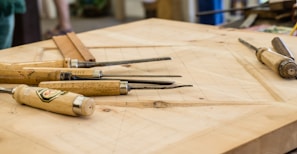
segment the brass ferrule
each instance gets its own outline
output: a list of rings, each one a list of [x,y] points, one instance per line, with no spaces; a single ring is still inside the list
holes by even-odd
[[[85,97],[81,95],[77,97],[76,97],[73,103],[73,112],[78,115],[82,115],[82,111],[83,113],[82,108],[83,101]]]
[[[129,90],[128,82],[126,81],[121,81],[120,84],[120,93],[121,95],[125,95],[128,94]]]

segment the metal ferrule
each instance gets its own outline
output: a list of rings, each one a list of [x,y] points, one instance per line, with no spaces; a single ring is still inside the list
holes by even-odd
[[[257,49],[256,52],[256,56],[258,60],[259,61],[264,64],[264,63],[261,58],[262,57],[262,53],[265,51],[269,51],[272,52],[269,48],[261,47]]]
[[[295,78],[297,74],[297,67],[296,63],[291,59],[289,58],[287,59],[282,61],[279,66],[278,71],[279,71],[279,75],[284,78]]]
[[[94,70],[93,75],[93,77],[99,78],[103,77],[103,74],[101,70]]]
[[[71,59],[70,62],[70,67],[73,68],[78,68],[78,63],[79,63],[77,59]]]
[[[81,95],[77,97],[76,97],[73,103],[73,112],[78,115],[82,115],[82,107],[83,101],[85,97]]]
[[[120,84],[120,93],[121,95],[125,95],[128,94],[129,90],[128,82],[126,81],[121,81]]]
[[[70,72],[61,72],[60,75],[60,80],[71,80],[72,78],[72,73]]]

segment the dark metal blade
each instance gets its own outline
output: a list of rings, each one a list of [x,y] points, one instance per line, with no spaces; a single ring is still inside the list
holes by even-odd
[[[131,79],[115,78],[88,78],[76,76],[72,76],[71,79],[72,80],[113,80],[128,81],[130,83],[135,83],[150,84],[165,85],[170,85],[174,83],[174,81],[169,81],[153,80],[137,80]]]
[[[180,75],[117,75],[107,74],[103,74],[102,77],[183,77]]]
[[[133,90],[134,89],[171,89],[185,87],[193,87],[193,85],[171,85],[169,86],[129,86],[129,89]]]
[[[157,58],[140,59],[132,60],[115,61],[105,62],[79,62],[78,65],[79,68],[87,68],[92,67],[109,66],[118,65],[127,64],[138,63],[149,62],[158,61],[171,60],[171,58],[169,57],[159,57]]]
[[[13,89],[11,89],[0,87],[0,92],[12,94]]]
[[[240,42],[246,46],[256,51],[259,49],[246,41],[240,38],[238,39],[239,41]]]

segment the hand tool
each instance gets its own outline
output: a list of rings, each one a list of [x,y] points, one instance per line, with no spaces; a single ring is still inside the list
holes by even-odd
[[[71,68],[86,68],[97,67],[110,66],[117,65],[130,64],[137,63],[150,62],[167,60],[171,60],[171,58],[169,57],[159,57],[155,58],[140,59],[130,60],[117,61],[99,62],[79,61],[76,59],[65,58],[64,60],[50,61],[34,62],[14,63],[11,64],[7,63],[0,63],[0,69],[20,69],[24,67],[53,67],[64,68],[62,67]]]
[[[174,81],[170,81],[154,80],[146,80],[140,79],[142,80],[135,79],[119,78],[95,78],[97,77],[91,78],[81,77],[72,75],[70,80],[85,80],[83,81],[90,80],[116,80],[127,81],[131,83],[136,83],[149,84],[166,85],[170,85],[174,83]]]
[[[82,68],[60,68],[42,67],[24,67],[23,69],[27,70],[44,71],[60,71],[73,73],[71,74],[74,75],[81,77],[94,77],[98,78],[111,77],[183,77],[180,75],[135,75],[125,74],[121,75],[117,74],[103,74],[103,72],[102,71],[98,69]]]
[[[130,83],[126,81],[112,80],[108,80],[110,81],[104,80],[106,81],[66,81],[68,82],[60,81],[50,81],[40,82],[38,86],[41,87],[55,89],[68,91],[84,95],[85,96],[110,96],[123,95],[127,95],[130,90],[139,89],[171,89],[183,87],[192,87],[192,85],[175,85],[165,86],[139,85],[137,86],[129,84]]]
[[[32,70],[0,70],[0,83],[14,84],[18,84],[37,85],[39,82],[44,81],[53,81],[68,80],[72,79],[69,77],[71,77],[69,73],[65,72],[57,71],[48,71],[42,70],[38,71]]]
[[[116,65],[129,64],[136,63],[151,62],[156,61],[171,60],[171,58],[169,57],[159,57],[157,58],[153,58],[141,59],[129,60],[117,61],[99,62],[91,62],[87,61],[81,62],[75,59],[71,60],[69,65],[70,65],[71,68],[87,68],[96,67],[111,66]]]
[[[35,87],[30,87],[23,84],[11,89],[1,88],[0,86],[0,92],[12,94],[13,97],[18,103],[45,110],[52,112],[66,115],[77,116],[88,116],[92,115],[95,109],[95,101],[91,98],[85,97],[79,94],[58,90],[45,88]]]
[[[58,60],[56,61],[40,61],[26,62],[10,63],[0,63],[0,69],[3,70],[14,70],[21,69],[25,67],[55,67],[60,68],[69,66],[63,63],[67,61],[65,60],[66,61]]]
[[[293,53],[290,51],[282,39],[278,37],[274,37],[271,42],[273,47],[274,48],[276,52],[280,54],[288,57],[292,59],[293,60],[295,60]]]
[[[0,83],[15,84],[19,84],[38,85],[40,82],[45,81],[53,81],[80,80],[124,80],[133,83],[145,83],[154,84],[169,85],[175,83],[172,81],[150,80],[137,80],[129,79],[109,78],[89,77],[91,78],[85,77],[81,77],[76,75],[72,75],[72,73],[70,72],[65,72],[57,70],[35,70],[26,69],[22,70],[0,70],[1,74],[0,75]]]
[[[256,51],[256,56],[259,61],[267,66],[275,72],[279,74],[281,77],[286,78],[295,78],[297,73],[297,66],[295,62],[291,59],[287,57],[272,51],[271,50],[271,49],[263,47],[257,48],[249,43],[240,38],[239,37],[239,42],[240,42],[246,46]]]

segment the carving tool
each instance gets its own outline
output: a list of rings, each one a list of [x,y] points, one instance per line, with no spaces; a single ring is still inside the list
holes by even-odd
[[[18,103],[45,110],[52,112],[66,115],[77,116],[88,116],[92,115],[95,109],[95,101],[91,98],[85,97],[79,94],[64,91],[45,88],[35,87],[30,87],[26,85],[20,85],[16,87],[11,89],[1,88],[0,86],[0,92],[12,94],[13,97]]]
[[[273,47],[274,48],[276,52],[280,54],[288,57],[292,59],[293,60],[295,60],[293,53],[290,51],[282,39],[278,37],[274,37],[271,42]]]
[[[98,78],[111,77],[150,77],[183,77],[180,75],[138,75],[122,74],[124,75],[116,74],[104,74],[101,70],[97,69],[83,68],[60,68],[42,67],[24,67],[23,69],[27,70],[44,71],[60,71],[73,73],[71,74],[74,75],[81,77],[94,77]]]
[[[70,64],[69,64],[71,68],[87,68],[96,67],[111,66],[116,65],[131,64],[136,63],[151,62],[158,61],[171,60],[171,58],[169,57],[159,57],[157,58],[140,59],[130,60],[117,61],[99,62],[91,62],[87,61],[81,62],[77,60],[74,59],[70,61]]]
[[[90,80],[116,80],[127,81],[131,83],[135,83],[150,84],[165,85],[170,85],[174,83],[174,81],[170,81],[154,80],[142,80],[144,79],[139,80],[135,79],[119,78],[87,78],[76,76],[72,76],[70,77],[71,79],[69,80],[85,80],[83,81]]]
[[[104,80],[106,81],[66,81],[68,82],[62,81],[47,81],[39,83],[38,87],[41,87],[55,89],[68,91],[84,95],[85,96],[110,96],[123,95],[127,95],[130,90],[151,89],[171,89],[183,87],[192,87],[192,85],[173,85],[167,86],[139,85],[137,86],[129,84],[127,81],[122,81],[116,80],[118,81],[112,80],[114,81],[108,80],[110,81]]]
[[[100,62],[80,61],[79,61],[76,59],[65,58],[65,60],[50,61],[34,62],[14,63],[11,64],[7,63],[0,63],[0,69],[20,69],[24,67],[51,67],[64,68],[62,67],[69,68],[83,68],[100,67],[117,65],[130,64],[136,63],[151,62],[158,61],[171,60],[171,58],[169,57],[158,57],[156,58],[139,59],[131,60],[116,61]]]
[[[0,70],[1,74],[0,75],[0,83],[15,84],[19,84],[38,85],[40,82],[45,81],[55,81],[76,80],[124,80],[133,83],[143,83],[154,84],[169,85],[175,83],[172,81],[150,80],[143,80],[123,79],[108,78],[90,77],[81,77],[76,75],[72,75],[72,73],[70,72],[65,72],[57,70],[40,70],[36,71],[36,70],[25,69],[23,70]]]
[[[281,77],[286,78],[295,78],[297,73],[297,66],[295,62],[292,59],[282,55],[275,52],[271,51],[271,49],[263,47],[257,48],[256,47],[240,38],[239,37],[239,42],[240,42],[246,46],[256,51],[256,56],[259,61],[264,64],[275,72],[279,74]]]
[[[42,81],[52,81],[69,80],[71,79],[69,73],[65,73],[60,71],[47,71],[39,70],[41,71],[29,70],[0,70],[1,74],[0,75],[0,83],[13,84],[18,84],[37,85]]]

